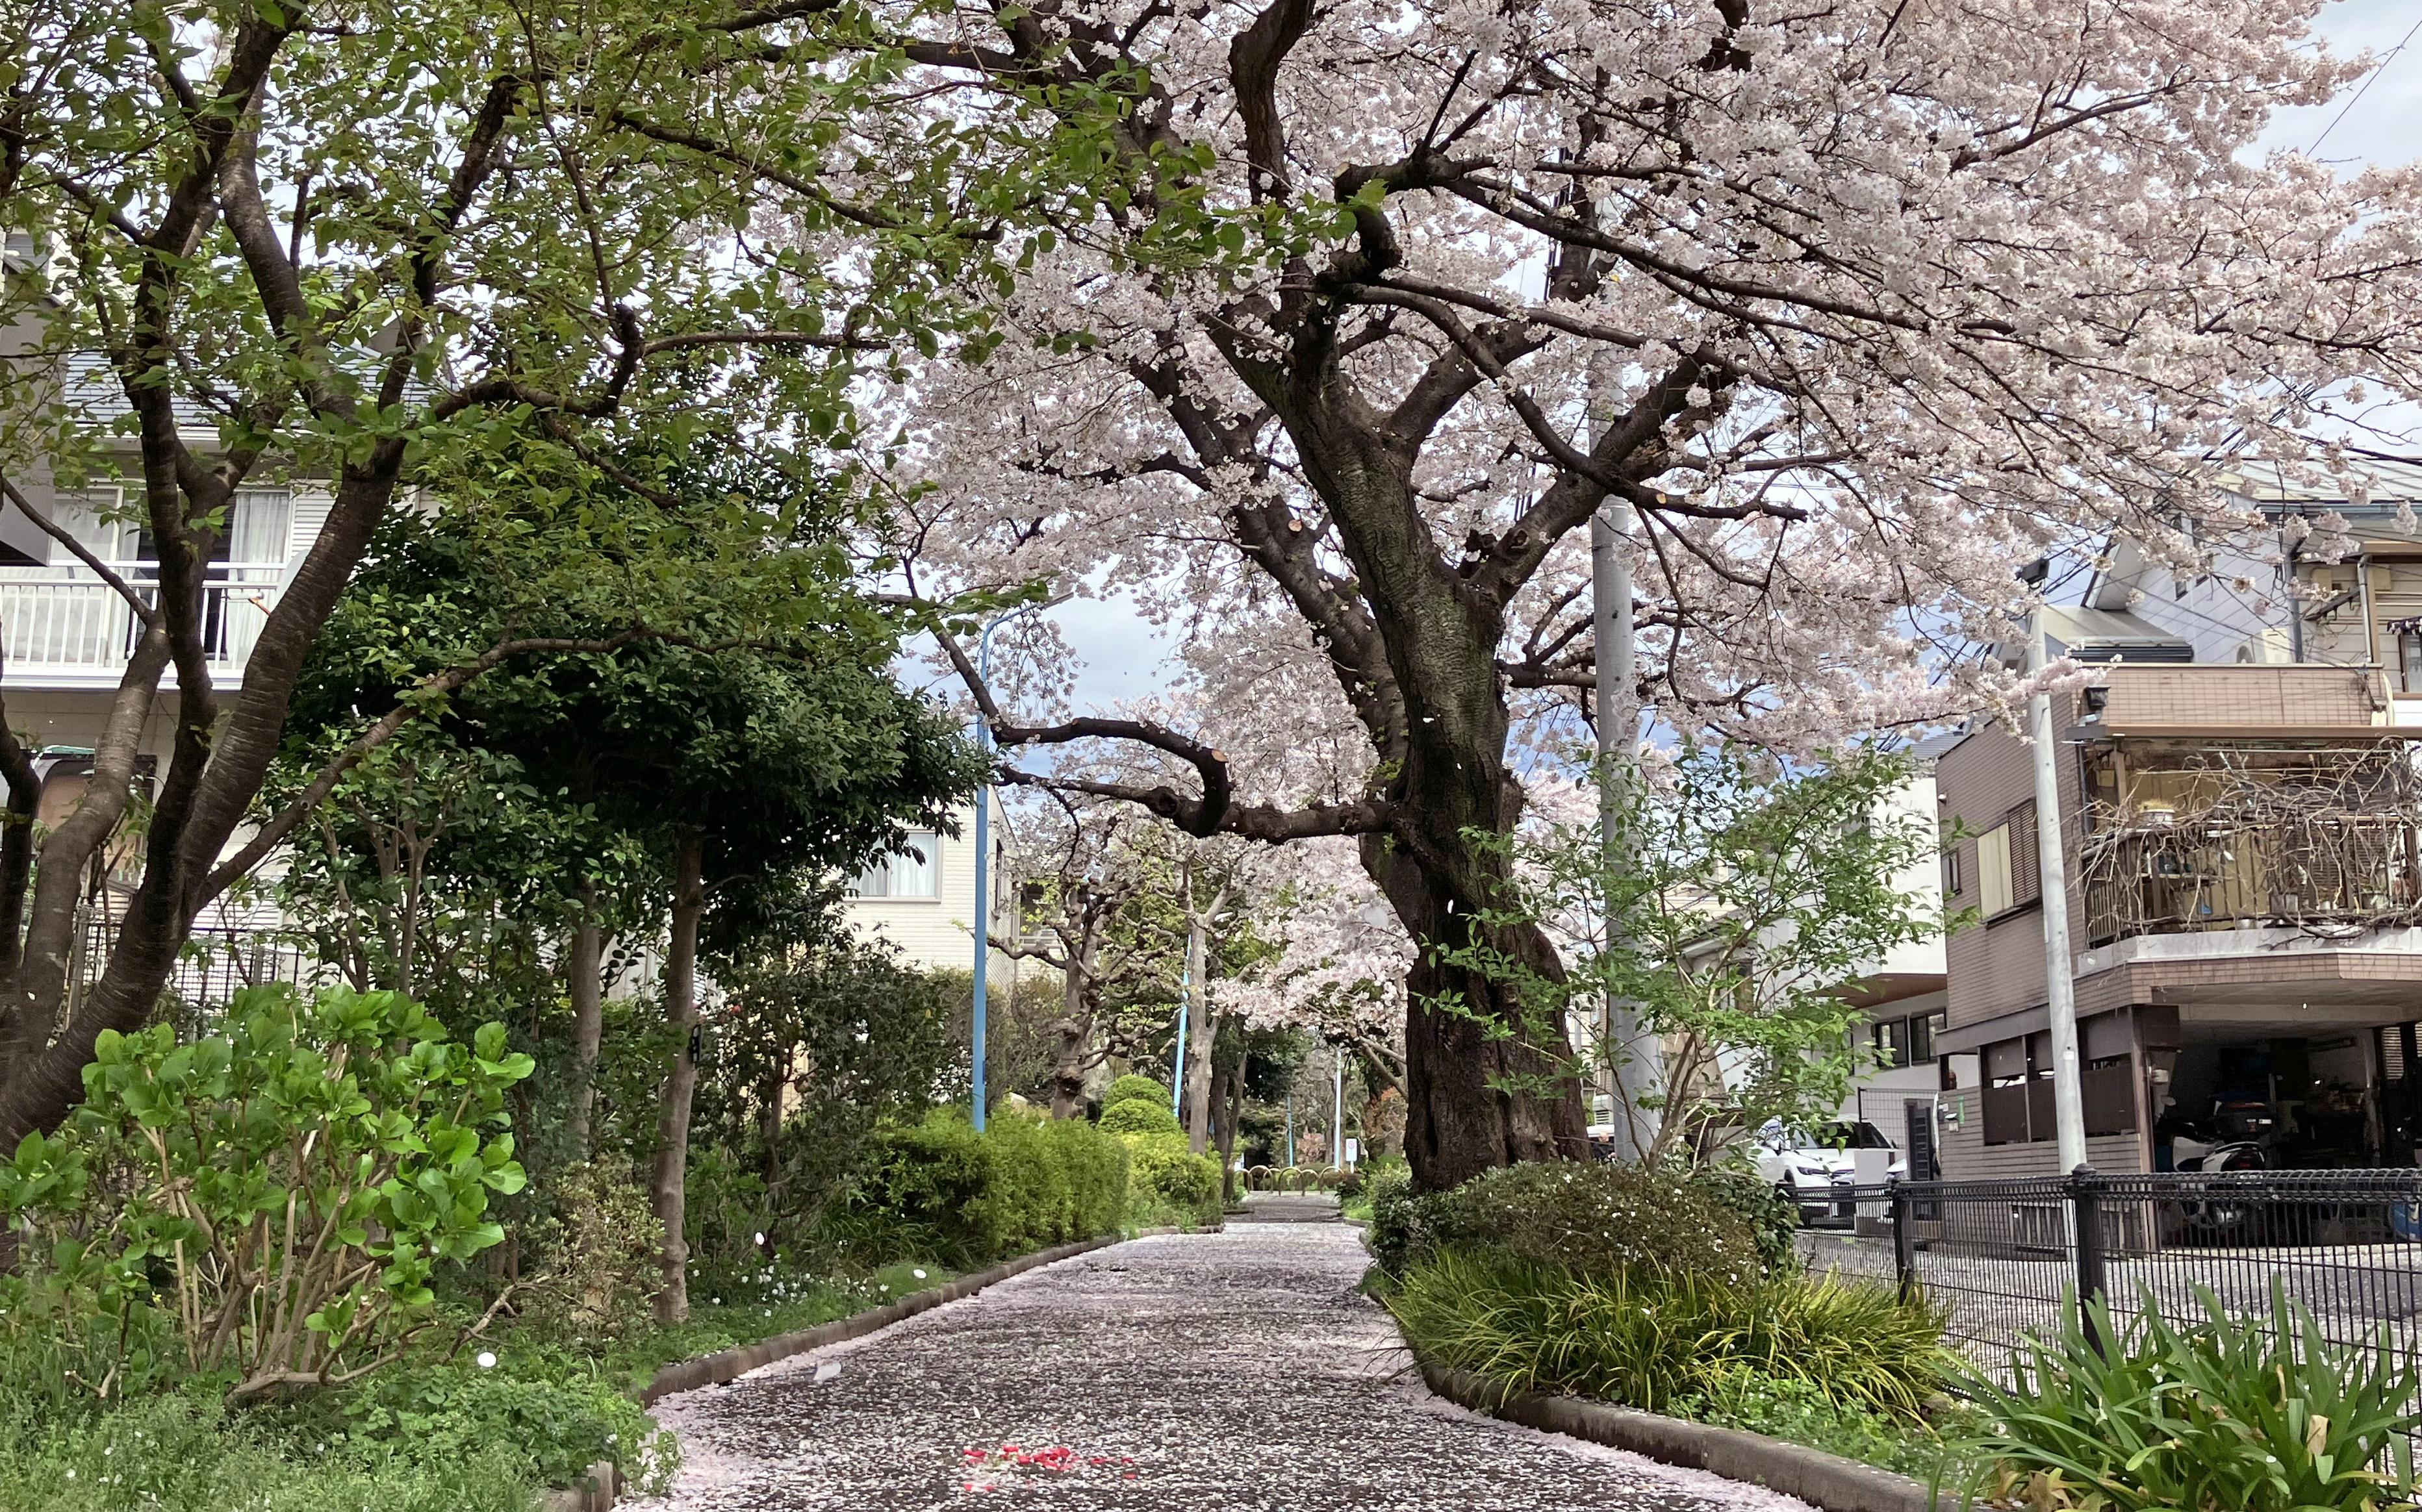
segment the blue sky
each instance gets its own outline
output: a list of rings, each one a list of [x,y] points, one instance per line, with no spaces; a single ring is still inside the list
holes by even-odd
[[[2323,8],[2318,21],[2321,33],[2341,55],[2366,50],[2385,55],[2412,32],[2413,41],[2373,76],[2350,108],[2344,99],[2323,107],[2282,111],[2260,145],[2309,149],[2320,139],[2322,157],[2352,166],[2365,162],[2408,162],[2422,152],[2422,34],[2413,30],[2422,19],[2422,0],[2336,0]],[[1052,615],[1083,664],[1077,679],[1076,702],[1080,709],[1145,696],[1160,689],[1170,672],[1167,660],[1173,644],[1121,597],[1105,600],[1079,598],[1056,608]]]

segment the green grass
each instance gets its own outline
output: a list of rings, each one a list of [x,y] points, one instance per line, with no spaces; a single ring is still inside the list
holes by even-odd
[[[448,1358],[437,1345],[350,1386],[229,1412],[219,1404],[216,1383],[200,1380],[104,1407],[60,1380],[59,1358],[28,1339],[0,1339],[0,1512],[523,1512],[543,1485],[565,1483],[598,1457],[614,1457],[641,1485],[662,1485],[677,1463],[678,1449],[636,1406],[635,1395],[663,1365],[832,1321],[955,1279],[938,1265],[905,1260],[845,1281],[799,1277],[770,1268],[695,1285],[690,1319],[606,1338],[561,1337],[534,1327],[495,1330]]]
[[[1902,1302],[1891,1288],[1837,1278],[1789,1273],[1740,1285],[1646,1269],[1585,1273],[1523,1262],[1483,1259],[1449,1249],[1412,1268],[1384,1300],[1419,1354],[1429,1360],[1509,1382],[1520,1390],[1562,1391],[1662,1412],[1742,1373],[1803,1386],[1835,1408],[1914,1421],[1939,1389],[1952,1358],[1941,1341],[1941,1317],[1929,1307]]]

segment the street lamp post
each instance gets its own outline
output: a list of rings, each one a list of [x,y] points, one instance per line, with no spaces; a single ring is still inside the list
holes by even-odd
[[[995,746],[989,723],[979,709],[976,721],[979,744],[986,757],[986,779],[978,793],[975,835],[974,905],[977,915],[971,1017],[972,1124],[981,1132],[986,1121],[986,1058],[987,985],[993,905],[990,890],[990,808],[993,797],[989,757]],[[988,690],[988,659],[992,633],[1014,616],[1038,606],[1031,604],[1001,614],[987,624],[979,637],[978,683]]]

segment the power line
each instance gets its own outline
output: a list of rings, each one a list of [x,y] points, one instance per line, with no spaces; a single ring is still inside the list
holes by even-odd
[[[2322,144],[2392,62],[2418,34],[2422,34],[2422,21],[2417,21],[2397,46],[2384,55],[2366,78],[2361,86],[2315,141],[2307,155],[2317,153]]]

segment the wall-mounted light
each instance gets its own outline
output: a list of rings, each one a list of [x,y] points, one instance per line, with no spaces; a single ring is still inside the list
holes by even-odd
[[[2082,700],[2084,712],[2084,720],[2088,723],[2099,722],[2107,708],[2109,690],[2108,686],[2091,686],[2082,690]]]

